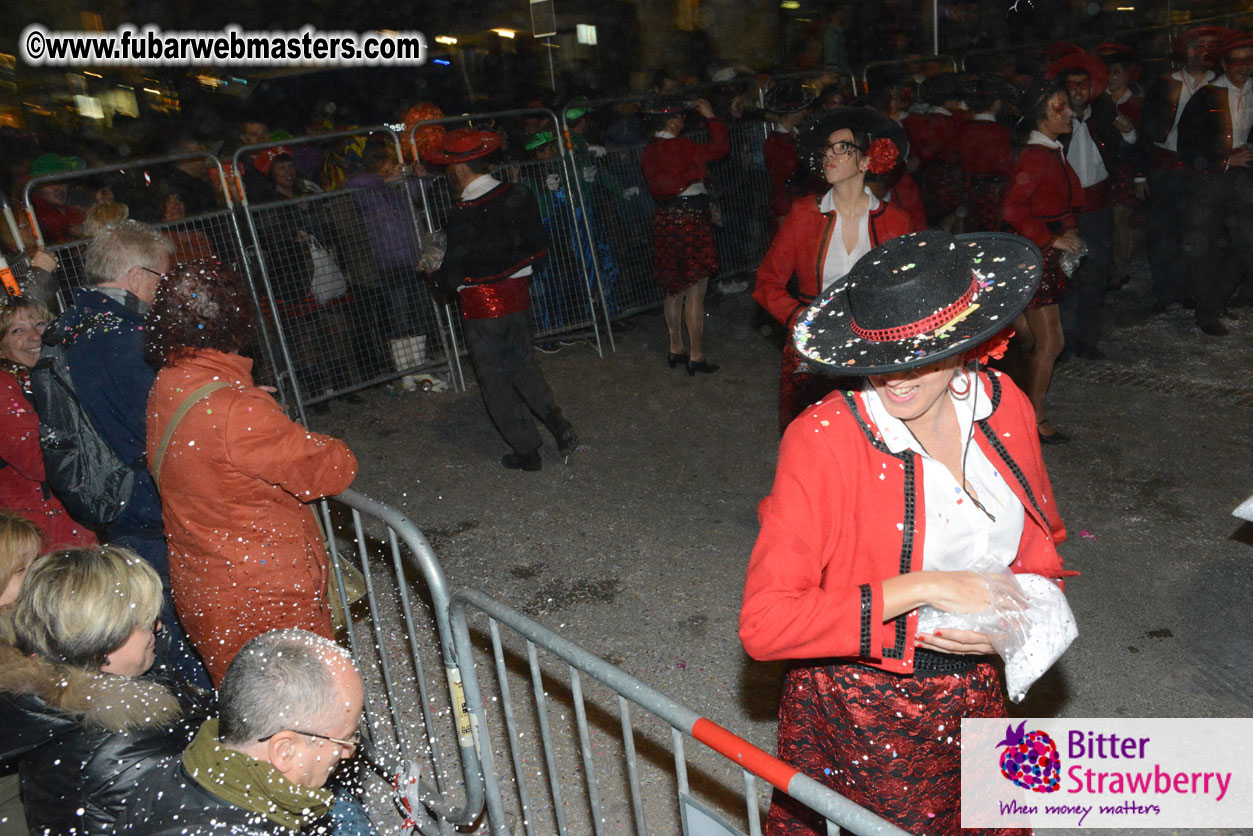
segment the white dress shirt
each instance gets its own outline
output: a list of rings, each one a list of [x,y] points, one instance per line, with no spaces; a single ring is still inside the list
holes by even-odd
[[[1187,103],[1196,91],[1210,83],[1216,77],[1213,72],[1207,71],[1201,81],[1194,82],[1191,75],[1183,70],[1178,70],[1170,76],[1181,83],[1181,88],[1172,126],[1164,143],[1155,143],[1160,147],[1173,152],[1177,152],[1177,134],[1179,122]]]
[[[965,478],[994,520],[978,508],[947,467],[927,454],[902,421],[891,416],[868,381],[861,394],[869,416],[878,428],[885,444],[894,454],[909,449],[920,455],[925,512],[925,535],[923,545],[923,570],[960,571],[975,562],[1009,567],[1017,555],[1025,520],[1025,508],[970,434],[973,421],[986,419],[992,412],[990,397],[983,385],[958,370],[956,387],[961,390],[963,379],[972,379],[970,391],[962,399],[946,391],[954,405],[963,442],[970,437],[965,456]],[[992,560],[978,560],[989,556]]]
[[[1227,94],[1228,106],[1232,121],[1232,151],[1237,150],[1249,141],[1250,130],[1253,126],[1253,78],[1248,79],[1242,87],[1236,87],[1224,76],[1214,83],[1215,87],[1224,88]]]
[[[869,233],[869,215],[879,208],[880,202],[866,186],[865,193],[869,199],[867,211],[860,215],[857,244],[851,252],[845,250],[843,239],[843,218],[837,211],[835,225],[828,244],[822,272],[822,288],[825,289],[848,273],[860,258],[872,249]],[[824,213],[835,212],[833,188],[825,194],[820,203],[820,211]]]
[[[1079,178],[1080,184],[1085,189],[1107,179],[1109,175],[1096,143],[1089,130],[1088,123],[1092,111],[1090,106],[1085,109],[1082,120],[1077,114],[1072,120],[1071,137],[1067,154],[1067,159]]]

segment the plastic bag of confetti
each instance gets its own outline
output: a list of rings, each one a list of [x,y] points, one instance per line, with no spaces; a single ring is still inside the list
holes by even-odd
[[[418,267],[429,272],[434,272],[442,265],[447,247],[447,234],[443,229],[430,232],[423,231],[419,234],[421,249],[421,254]]]
[[[961,629],[983,633],[1005,662],[1006,687],[1011,701],[1021,702],[1032,684],[1057,661],[1077,636],[1077,626],[1072,612],[1061,589],[1047,577],[1031,574],[1014,574],[1003,569],[995,572],[979,572],[989,591],[990,603],[986,610],[970,613],[947,612],[928,606],[919,609],[918,632],[933,633],[938,629]]]

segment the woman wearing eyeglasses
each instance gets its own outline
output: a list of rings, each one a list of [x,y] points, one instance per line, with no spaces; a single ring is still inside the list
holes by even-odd
[[[213,709],[212,696],[185,682],[164,660],[169,654],[158,631],[163,589],[156,571],[135,553],[122,548],[107,546],[54,552],[36,560],[29,569],[15,603],[5,611],[0,627],[0,760],[18,759],[22,796],[31,833],[84,835],[110,833],[124,806],[154,766],[181,751]]]
[[[825,289],[840,281],[863,255],[881,243],[911,231],[910,215],[898,206],[878,200],[866,186],[868,177],[889,173],[906,150],[905,133],[898,123],[869,108],[838,108],[808,123],[796,140],[800,163],[830,185],[825,194],[803,197],[794,202],[757,271],[754,299],[787,330],[782,362],[779,413],[781,429],[830,390],[831,381],[802,371],[790,335],[796,316]]]

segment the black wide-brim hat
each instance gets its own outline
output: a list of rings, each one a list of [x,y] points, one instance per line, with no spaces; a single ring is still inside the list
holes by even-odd
[[[813,90],[803,85],[798,80],[788,79],[775,85],[768,90],[764,97],[763,107],[767,111],[782,115],[800,112],[808,108],[817,98]]]
[[[792,339],[800,356],[823,372],[844,375],[888,374],[925,366],[975,348],[1009,326],[1032,299],[1044,268],[1040,250],[1026,239],[1007,233],[978,233],[954,236],[936,229],[896,237],[863,256],[842,281],[832,284],[798,317]]]
[[[836,131],[848,129],[856,134],[860,132],[868,135],[871,142],[881,137],[895,143],[902,161],[908,156],[909,144],[905,129],[897,122],[871,107],[840,107],[823,113],[805,123],[797,138],[797,153],[802,165],[813,169],[825,151],[829,136]],[[819,162],[816,170],[822,170]]]

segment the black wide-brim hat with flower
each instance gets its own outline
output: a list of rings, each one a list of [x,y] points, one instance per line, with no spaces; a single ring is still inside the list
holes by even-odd
[[[843,375],[889,374],[924,366],[974,349],[1008,327],[1032,299],[1044,267],[1039,249],[1026,239],[1007,233],[978,233],[954,236],[937,229],[894,238],[863,256],[842,281],[829,286],[798,318],[792,336],[799,355],[822,371]]]
[[[897,122],[871,107],[841,107],[823,113],[807,122],[801,130],[797,138],[797,152],[801,164],[811,170],[822,171],[821,161],[831,134],[843,129],[868,135],[871,143],[880,139],[889,141],[896,146],[898,159],[906,159],[909,149],[908,139],[904,128]]]

